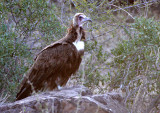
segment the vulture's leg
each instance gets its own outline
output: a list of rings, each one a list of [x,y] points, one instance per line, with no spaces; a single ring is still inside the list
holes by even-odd
[[[60,90],[62,89],[61,84],[60,86],[61,82],[61,77],[57,77],[56,81],[55,82],[57,86],[57,89]]]
[[[59,85],[57,85],[58,90],[61,90],[63,88]]]

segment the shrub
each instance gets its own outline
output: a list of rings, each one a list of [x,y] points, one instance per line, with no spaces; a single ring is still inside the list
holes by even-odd
[[[31,52],[27,50],[29,49],[26,44],[22,43],[18,38],[17,40],[17,34],[13,31],[11,27],[9,28],[5,22],[3,17],[0,17],[0,22],[1,20],[0,27],[0,48],[1,46],[0,53],[0,69],[1,67],[0,74],[0,94],[2,94],[10,96],[9,100],[13,100],[13,96],[15,96],[18,84],[21,79],[23,74],[27,71],[28,67],[29,66],[25,63],[28,63],[32,60],[29,60],[31,56]]]
[[[17,86],[19,85],[22,78],[24,74],[32,64],[31,55],[33,56],[33,50],[35,54],[35,51],[41,47],[33,46],[33,44],[38,43],[46,45],[52,41],[56,40],[62,37],[65,29],[65,27],[62,27],[54,12],[55,7],[54,4],[49,7],[47,3],[47,1],[41,0],[23,0],[19,1],[19,0],[8,1],[3,0],[0,4],[0,11],[1,15],[0,20],[0,47],[1,45],[0,54],[0,68],[1,66],[0,75],[0,93],[4,95],[2,96],[8,95],[11,97],[7,100],[12,100],[14,99],[18,89]],[[34,35],[34,33],[35,32],[38,34]]]
[[[160,94],[160,67],[159,69],[160,63],[159,57],[160,53],[160,23],[156,21],[152,18],[151,19],[141,18],[137,18],[132,26],[131,25],[130,32],[126,32],[130,35],[130,39],[122,41],[116,48],[112,50],[112,53],[115,57],[113,62],[112,63],[112,67],[114,67],[117,71],[113,77],[110,84],[113,88],[120,88],[124,91],[126,92],[126,102],[128,102],[134,106],[135,107],[140,107],[144,110],[147,105],[144,102],[144,101],[148,95],[148,97],[153,97],[159,94]],[[132,98],[136,98],[134,100],[130,99]],[[134,109],[133,107],[133,111],[139,108]],[[141,101],[141,105],[139,105],[140,103]],[[135,111],[133,112],[137,112],[139,111]]]

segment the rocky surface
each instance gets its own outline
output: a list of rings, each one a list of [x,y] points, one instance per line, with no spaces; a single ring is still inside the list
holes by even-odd
[[[0,113],[128,113],[128,111],[124,105],[123,103],[123,99],[119,94],[115,93],[101,94],[97,95],[93,95],[91,91],[85,87],[83,86],[73,86],[75,87],[63,88],[62,90],[56,91],[46,92],[41,94],[37,94],[18,101],[0,106]]]

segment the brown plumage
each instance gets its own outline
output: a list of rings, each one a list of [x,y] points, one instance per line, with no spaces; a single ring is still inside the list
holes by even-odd
[[[75,73],[78,69],[81,62],[82,58],[81,58],[84,53],[84,42],[81,40],[85,39],[85,33],[82,27],[82,25],[86,22],[91,20],[82,13],[78,13],[73,17],[73,22],[68,31],[67,35],[63,38],[50,45],[46,47],[42,50],[40,52],[37,56],[33,65],[25,76],[21,84],[21,88],[16,97],[16,100],[19,100],[25,98],[29,96],[33,93],[33,91],[37,92],[39,91],[52,90],[56,88],[59,88],[59,86],[64,86],[67,82],[70,76]]]

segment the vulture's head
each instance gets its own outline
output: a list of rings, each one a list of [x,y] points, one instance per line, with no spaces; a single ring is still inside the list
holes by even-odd
[[[91,22],[92,20],[88,17],[82,13],[76,13],[73,18],[73,25],[76,26],[78,25],[80,27],[85,23],[89,21]]]

